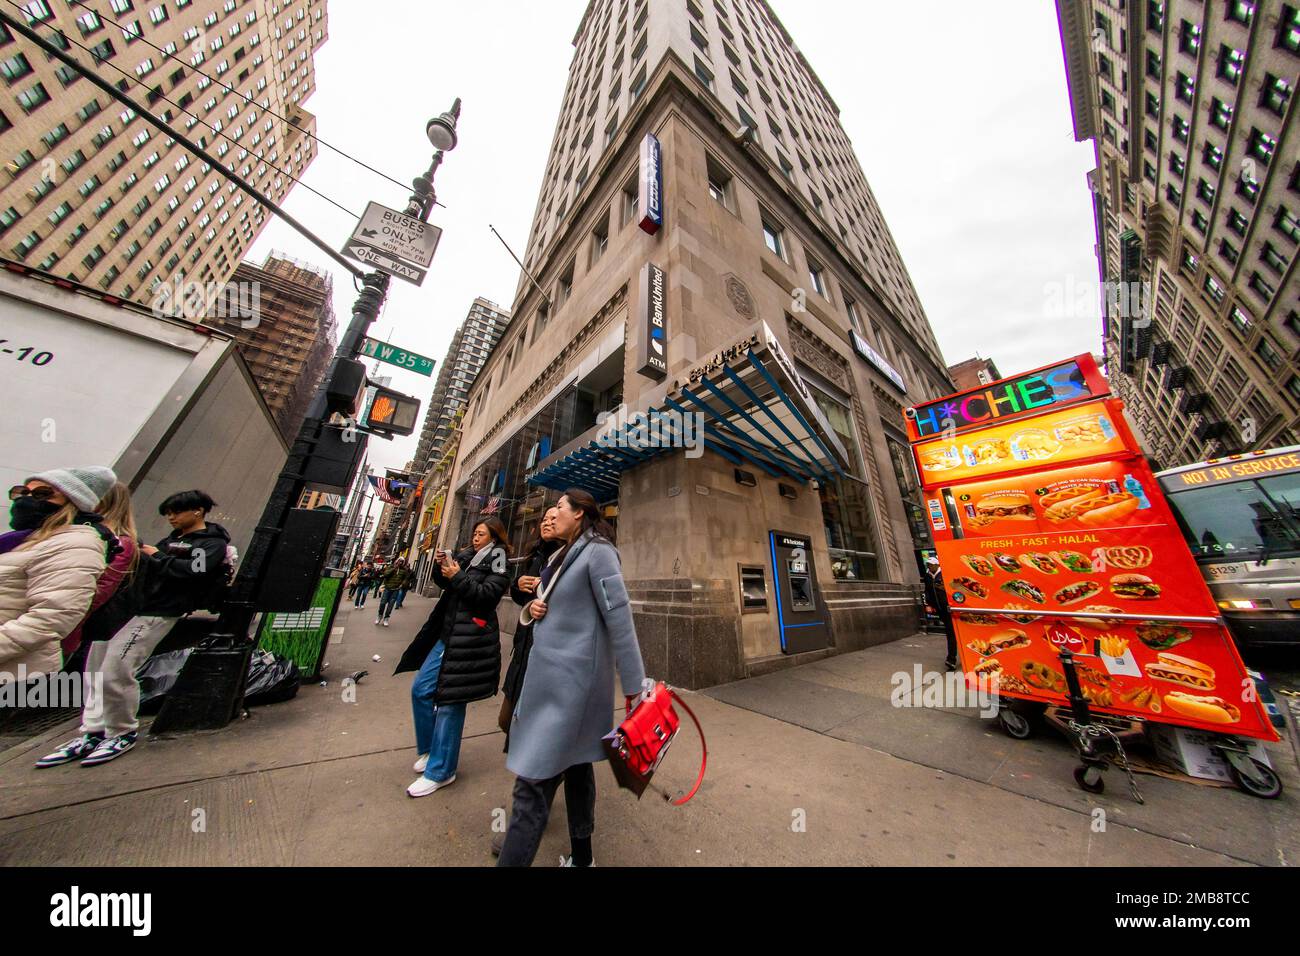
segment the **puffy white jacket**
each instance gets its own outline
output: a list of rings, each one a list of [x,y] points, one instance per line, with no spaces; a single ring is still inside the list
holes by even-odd
[[[58,671],[62,664],[61,640],[74,629],[89,610],[99,576],[106,567],[106,544],[94,529],[85,525],[69,525],[35,545],[27,545],[0,555],[0,683],[16,679],[19,665],[24,663],[28,674]]]

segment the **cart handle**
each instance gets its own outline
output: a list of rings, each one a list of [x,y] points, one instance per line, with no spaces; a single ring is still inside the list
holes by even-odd
[[[1160,615],[1123,613],[1089,612],[1037,611],[1019,608],[950,608],[951,613],[962,614],[999,614],[1023,616],[1129,620],[1161,622],[1181,622],[1201,624],[1224,624],[1223,619],[1219,617]]]

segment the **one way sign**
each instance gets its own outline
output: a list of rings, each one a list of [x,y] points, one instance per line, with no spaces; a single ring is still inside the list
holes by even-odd
[[[343,250],[344,254],[417,285],[422,283],[429,267],[441,234],[439,227],[371,201]]]
[[[343,251],[347,255],[357,260],[374,266],[382,271],[411,282],[418,286],[422,284],[426,275],[425,271],[401,262],[370,247],[359,243],[354,244],[350,243]]]

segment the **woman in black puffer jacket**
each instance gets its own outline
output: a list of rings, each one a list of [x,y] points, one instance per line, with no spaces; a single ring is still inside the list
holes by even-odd
[[[496,695],[501,666],[500,641],[496,608],[509,585],[508,566],[509,547],[504,526],[497,518],[489,518],[476,524],[471,547],[454,556],[441,551],[432,578],[444,590],[431,615],[403,655],[394,673],[419,670],[411,689],[418,758],[414,768],[421,776],[406,790],[411,797],[424,796],[455,781],[466,707],[467,703]]]

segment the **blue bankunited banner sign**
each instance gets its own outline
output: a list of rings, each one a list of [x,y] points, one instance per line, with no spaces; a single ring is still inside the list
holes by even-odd
[[[653,263],[646,263],[640,275],[639,356],[641,363],[639,373],[658,380],[664,379],[667,373],[666,350],[666,272]]]

